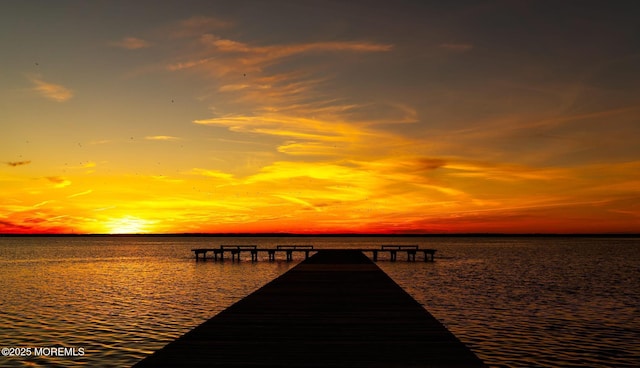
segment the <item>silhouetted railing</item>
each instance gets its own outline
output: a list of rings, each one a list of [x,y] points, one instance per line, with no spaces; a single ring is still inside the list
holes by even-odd
[[[206,260],[208,251],[212,253],[214,261],[218,260],[223,261],[225,253],[230,253],[232,261],[236,260],[240,261],[242,252],[246,252],[250,253],[252,261],[257,261],[259,253],[267,253],[269,261],[275,261],[277,253],[284,253],[287,261],[293,261],[293,252],[304,253],[305,260],[309,258],[311,252],[317,252],[313,245],[277,245],[276,248],[259,248],[255,245],[222,245],[218,248],[200,248],[192,249],[195,255],[196,260]],[[371,252],[372,260],[377,262],[379,258],[379,253],[385,253],[389,254],[389,260],[393,262],[397,260],[397,252],[405,252],[407,256],[407,261],[416,261],[416,254],[421,253],[425,262],[429,261],[433,262],[436,250],[421,248],[417,245],[404,245],[386,244],[377,249],[363,248],[358,249],[350,248],[335,248],[329,250],[356,250],[364,253]]]

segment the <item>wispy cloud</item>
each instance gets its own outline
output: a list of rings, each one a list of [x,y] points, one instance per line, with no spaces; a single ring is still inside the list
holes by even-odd
[[[73,92],[69,89],[61,85],[56,84],[47,82],[38,77],[30,77],[31,82],[35,85],[34,90],[42,96],[48,99],[59,102],[63,102],[67,101],[73,97]]]
[[[529,167],[522,165],[486,163],[458,160],[455,162],[447,163],[444,167],[452,171],[447,175],[454,177],[467,178],[481,178],[490,180],[505,181],[533,180],[540,181],[545,181],[569,179],[571,175],[566,169],[556,168],[539,168]]]
[[[56,188],[63,188],[68,186],[71,185],[71,181],[63,177],[55,176],[50,176],[45,178],[47,179],[47,180],[55,185]]]
[[[32,228],[28,226],[20,224],[12,223],[14,222],[0,220],[0,232],[5,233],[28,233],[32,231]]]
[[[217,90],[227,102],[240,106],[242,113],[228,113],[219,109],[213,118],[193,120],[195,124],[225,127],[231,131],[241,133],[251,133],[280,138],[284,140],[276,149],[280,153],[292,156],[336,156],[339,151],[349,150],[354,153],[357,147],[370,151],[371,143],[377,139],[383,139],[388,143],[397,143],[398,139],[372,127],[376,125],[415,122],[417,118],[415,110],[410,107],[390,102],[364,104],[333,97],[329,98],[321,92],[325,86],[330,85],[336,76],[326,72],[326,66],[343,63],[342,55],[351,54],[350,61],[364,60],[367,54],[391,52],[394,48],[393,44],[365,40],[321,41],[269,44],[222,36],[213,32],[232,25],[228,22],[207,18],[192,18],[180,24],[180,38],[191,38],[190,42],[184,42],[184,51],[178,59],[166,64],[166,69],[173,72],[187,71],[209,77]],[[309,63],[300,64],[295,61],[302,57],[311,57]]]
[[[600,110],[596,105],[593,110],[585,112],[566,111],[562,109],[555,111],[541,109],[536,113],[507,114],[489,119],[480,119],[458,129],[445,129],[432,132],[431,137],[434,150],[444,154],[454,153],[462,157],[483,157],[486,161],[521,162],[525,159],[530,163],[534,162],[540,165],[558,165],[553,163],[563,156],[580,165],[597,155],[599,160],[605,159],[631,159],[625,156],[634,150],[626,146],[624,136],[630,132],[637,132],[637,117],[640,110],[637,106],[625,106]],[[606,146],[610,148],[600,149]]]
[[[134,50],[151,47],[151,43],[143,39],[134,37],[124,37],[122,40],[110,42],[110,45],[113,46],[123,48],[129,50]]]
[[[156,176],[152,176],[152,179],[158,181],[168,183],[182,183],[185,181],[182,179],[177,179],[173,178],[163,175],[158,175]]]
[[[6,162],[7,165],[13,167],[22,166],[30,164],[32,162],[29,160],[25,161],[14,161]]]
[[[187,38],[198,37],[201,35],[217,30],[231,27],[234,22],[213,17],[196,16],[180,21],[173,25],[169,32],[171,38]]]
[[[43,206],[51,202],[50,200],[47,200],[40,202],[32,206],[32,208],[38,208]]]
[[[228,116],[216,118],[199,120],[195,120],[194,123],[204,125],[215,125],[228,127],[230,130],[238,132],[249,132],[294,138],[309,139],[325,141],[342,141],[346,139],[353,139],[353,136],[344,133],[357,133],[357,129],[340,123],[307,118],[298,118],[291,116],[276,114],[265,114],[256,116]]]
[[[89,144],[92,145],[100,145],[105,144],[112,143],[112,140],[104,139],[102,140],[98,140],[90,141]]]
[[[241,133],[251,133],[280,138],[284,141],[276,148],[278,152],[292,156],[343,157],[359,158],[364,160],[386,155],[394,149],[399,149],[407,144],[409,140],[399,135],[376,128],[376,118],[367,121],[364,117],[360,117],[356,120],[347,113],[330,113],[324,114],[321,108],[315,111],[311,108],[307,109],[300,108],[300,111],[293,110],[273,113],[263,112],[250,116],[226,116],[208,119],[196,120],[196,124],[225,127],[231,131]],[[379,142],[385,142],[384,146],[380,146]],[[405,119],[399,116],[398,120]]]
[[[86,173],[92,173],[97,166],[98,165],[96,162],[90,161],[86,161],[88,162],[81,162],[77,165],[70,165],[66,164],[64,165],[64,169],[75,170],[85,170]]]
[[[77,193],[67,196],[67,198],[72,198],[89,194],[93,192],[94,191],[90,189],[82,192]]]
[[[314,210],[320,212],[322,211],[322,209],[305,200],[295,197],[289,195],[279,194],[274,195],[274,196],[296,204],[302,205],[303,206]]]
[[[180,140],[181,138],[173,136],[159,135],[155,136],[147,136],[143,139],[149,140],[160,141],[171,141]]]
[[[266,67],[280,62],[288,58],[298,55],[316,53],[343,52],[355,52],[362,53],[390,51],[394,45],[361,41],[343,41],[321,42],[259,46],[239,41],[224,38],[211,34],[200,35],[199,41],[200,47],[192,53],[193,55],[177,62],[171,63],[167,66],[167,70],[174,71],[197,68],[218,77],[234,72],[244,75],[263,71]]]
[[[201,39],[202,43],[210,46],[214,46],[217,51],[225,53],[236,53],[256,56],[255,62],[262,62],[287,57],[298,54],[310,52],[336,52],[340,51],[363,52],[373,52],[390,51],[393,47],[393,45],[368,42],[346,41],[316,42],[296,44],[273,45],[267,46],[253,46],[249,44],[237,41],[222,38],[212,35],[204,35]]]
[[[336,149],[337,146],[320,142],[304,142],[290,141],[281,145],[277,148],[278,152],[284,153],[289,155],[310,156],[339,156],[343,154],[343,150]]]
[[[425,230],[424,216],[437,221],[444,218],[471,217],[477,212],[508,211],[532,208],[562,208],[552,203],[579,203],[573,199],[554,196],[552,188],[561,191],[579,185],[569,181],[573,173],[564,169],[524,164],[510,164],[508,160],[469,154],[468,148],[455,155],[432,147],[438,144],[437,137],[411,136],[416,127],[407,124],[407,130],[401,131],[392,125],[424,122],[425,118],[409,103],[393,101],[393,95],[374,100],[339,94],[341,90],[334,90],[336,76],[323,71],[347,53],[351,54],[350,61],[366,62],[373,53],[391,52],[394,45],[372,42],[349,41],[337,42],[305,42],[293,44],[265,45],[206,33],[191,42],[192,51],[166,66],[171,71],[190,71],[212,79],[212,90],[241,107],[232,113],[224,112],[224,102],[216,106],[214,117],[193,120],[195,124],[223,127],[235,133],[250,133],[246,137],[269,136],[260,142],[273,142],[278,153],[243,177],[216,170],[192,169],[191,174],[225,181],[222,191],[227,190],[229,203],[252,207],[254,202],[260,202],[260,208],[255,208],[255,218],[260,218],[272,208],[287,209],[287,213],[310,217],[316,226],[368,226],[378,222],[401,229],[415,225]],[[452,53],[463,53],[473,49],[474,45],[467,43],[443,43],[437,47]],[[471,141],[484,137],[461,133],[450,141]],[[232,221],[249,221],[244,214],[236,214]],[[310,59],[303,67],[296,62],[301,58]],[[339,224],[333,216],[340,214]],[[499,134],[492,130],[489,137]]]
[[[195,168],[191,170],[191,174],[199,175],[214,178],[226,180],[232,180],[234,179],[233,175],[216,170],[210,170],[199,168]]]

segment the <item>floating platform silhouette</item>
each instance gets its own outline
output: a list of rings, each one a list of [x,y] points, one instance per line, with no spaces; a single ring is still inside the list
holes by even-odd
[[[483,362],[406,292],[360,251],[346,250],[321,250],[284,274],[139,362],[133,367],[172,367],[181,366],[198,367],[211,366],[232,367],[259,366],[296,367],[484,367]]]
[[[275,248],[260,248],[256,245],[220,245],[220,248],[200,248],[192,249],[196,260],[207,260],[207,253],[211,252],[215,262],[219,258],[223,262],[225,253],[231,253],[231,261],[240,260],[243,252],[251,254],[251,261],[257,261],[259,253],[267,253],[269,261],[276,261],[276,253],[286,253],[286,261],[292,261],[294,252],[300,253],[304,253],[305,259],[309,258],[310,253],[314,253],[318,251],[313,245],[279,245]],[[405,252],[407,261],[416,261],[416,253],[423,253],[423,261],[434,261],[436,249],[425,249],[421,248],[417,245],[399,245],[391,244],[389,245],[382,245],[379,249],[371,248],[360,248],[362,249],[349,248],[349,250],[354,250],[362,252],[370,252],[372,256],[373,261],[378,261],[378,253],[388,253],[390,261],[396,261],[398,252]],[[346,250],[344,249],[324,249],[327,250]]]

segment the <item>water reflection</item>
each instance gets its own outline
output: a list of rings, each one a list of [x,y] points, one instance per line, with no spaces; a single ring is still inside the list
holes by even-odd
[[[483,359],[493,366],[526,367],[588,366],[593,367],[633,367],[640,363],[640,350],[635,343],[640,337],[639,301],[640,277],[638,266],[640,260],[639,243],[577,239],[556,239],[552,242],[520,239],[518,244],[511,244],[507,241],[486,243],[439,245],[439,252],[448,256],[440,259],[431,267],[416,268],[402,263],[380,263],[381,267],[397,281]]]
[[[67,346],[84,347],[86,354],[82,357],[3,358],[2,366],[21,366],[26,362],[42,366],[58,365],[69,366],[84,362],[93,365],[116,367],[128,366],[204,321],[293,266],[295,262],[241,264],[202,262],[196,263],[188,257],[188,243],[183,245],[178,253],[173,245],[139,244],[78,244],[60,244],[57,239],[51,248],[31,244],[23,249],[8,249],[3,247],[0,271],[1,278],[8,291],[0,296],[3,319],[1,337],[4,346]]]
[[[514,238],[510,239],[403,239],[391,241],[387,238],[316,238],[303,241],[322,247],[375,247],[381,244],[403,242],[437,248],[436,262],[406,262],[400,255],[397,262],[382,261],[378,264],[485,361],[495,367],[558,366],[625,367],[640,366],[640,311],[640,240]],[[304,255],[297,257],[294,262],[276,261],[195,262],[191,249],[219,244],[259,244],[267,248],[280,244],[300,244],[300,239],[282,238],[243,239],[179,238],[0,238],[0,277],[4,288],[0,296],[0,339],[4,346],[67,346],[84,347],[87,353],[81,357],[0,358],[1,366],[99,365],[109,367],[129,366],[294,266]]]

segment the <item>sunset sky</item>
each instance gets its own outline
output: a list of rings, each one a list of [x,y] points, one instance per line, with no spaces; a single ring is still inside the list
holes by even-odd
[[[24,1],[0,1],[0,233],[174,233],[197,232],[395,233],[577,233],[640,232],[640,26],[636,1],[91,1]]]

